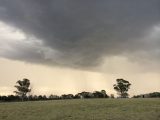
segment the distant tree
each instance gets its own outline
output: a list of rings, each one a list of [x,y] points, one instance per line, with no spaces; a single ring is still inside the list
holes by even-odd
[[[149,93],[149,97],[152,98],[156,98],[160,97],[160,92],[152,92],[154,93]]]
[[[31,89],[29,88],[30,86],[30,80],[29,80],[25,78],[23,80],[19,80],[15,83],[19,84],[14,86],[17,88],[17,91],[14,91],[17,95],[21,97],[22,102],[23,101],[27,94],[27,93],[31,92]]]
[[[118,79],[116,80],[117,82],[118,83],[113,85],[113,86],[116,91],[117,91],[118,95],[122,98],[126,98],[130,95],[127,93],[130,88],[131,84],[130,85],[129,81],[122,79]]]
[[[49,97],[49,100],[52,100],[59,99],[59,97],[60,96],[51,94]]]
[[[94,98],[104,98],[104,93],[103,93],[99,91],[95,91],[93,92]]]
[[[77,93],[74,97],[76,99],[83,98],[82,94],[81,93]]]
[[[50,100],[53,100],[54,99],[54,95],[52,93],[49,97]]]
[[[43,96],[41,95],[39,95],[38,98],[38,100],[43,100]]]
[[[152,92],[154,93],[142,94],[138,95],[134,95],[133,98],[160,98],[160,92]]]
[[[74,95],[72,94],[63,94],[62,96],[61,94],[61,99],[73,99],[74,97]]]
[[[110,96],[107,95],[105,90],[101,90],[101,94],[102,93],[104,98],[108,98]]]
[[[1,96],[1,101],[3,101],[3,102],[7,101],[7,96]]]
[[[47,100],[47,99],[46,95],[43,95],[42,98],[43,100]]]
[[[38,100],[38,96],[36,95],[34,95],[32,99],[35,101]]]
[[[33,95],[28,95],[28,100],[32,101],[33,99]]]
[[[84,91],[80,93],[78,94],[80,94],[80,98],[92,98],[93,96],[94,95],[90,92],[86,92]]]
[[[13,95],[8,95],[7,99],[8,97],[8,101],[15,101],[15,96]]]

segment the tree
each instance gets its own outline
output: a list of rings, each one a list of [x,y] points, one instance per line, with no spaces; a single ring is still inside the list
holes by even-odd
[[[38,98],[38,100],[43,100],[43,96],[41,95],[39,95]]]
[[[94,98],[104,98],[104,94],[102,92],[98,91],[95,91],[93,92]]]
[[[60,96],[51,94],[49,97],[49,100],[55,100],[60,98],[58,97]]]
[[[27,93],[31,92],[31,89],[29,88],[30,84],[30,80],[29,80],[25,78],[23,80],[19,80],[15,83],[19,84],[14,86],[17,88],[17,91],[14,91],[17,95],[21,97],[22,101],[23,101],[27,94]]]
[[[104,98],[108,98],[110,96],[107,95],[105,90],[101,90],[101,94],[102,93]]]
[[[118,95],[120,95],[121,98],[126,98],[130,95],[127,93],[130,88],[131,84],[130,85],[129,81],[122,79],[118,79],[116,80],[117,82],[118,83],[113,85],[113,86],[116,91],[117,91]]]

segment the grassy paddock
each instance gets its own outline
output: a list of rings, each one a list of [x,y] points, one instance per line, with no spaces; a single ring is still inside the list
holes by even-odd
[[[30,102],[22,102],[4,103],[0,103],[0,120],[160,120],[160,99],[80,99],[76,100],[61,100]]]

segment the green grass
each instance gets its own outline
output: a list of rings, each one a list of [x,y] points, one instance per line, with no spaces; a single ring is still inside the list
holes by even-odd
[[[0,103],[0,120],[160,120],[160,99],[84,99],[78,100],[68,100],[48,101],[26,102],[22,102],[4,103]]]

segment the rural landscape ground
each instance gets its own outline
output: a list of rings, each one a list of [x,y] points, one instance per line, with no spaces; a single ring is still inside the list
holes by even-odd
[[[0,103],[0,120],[160,120],[160,100],[159,98],[155,99],[146,98],[142,99],[140,98],[138,99],[84,99],[62,100],[41,101],[29,102],[16,102],[4,103]]]

